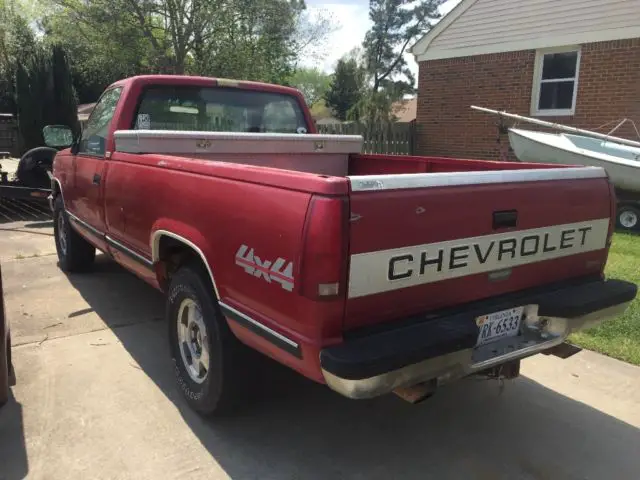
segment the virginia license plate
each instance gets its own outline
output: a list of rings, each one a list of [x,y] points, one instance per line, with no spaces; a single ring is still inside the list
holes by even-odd
[[[517,335],[520,330],[520,325],[524,310],[524,306],[510,309],[481,316],[476,318],[476,323],[479,329],[479,333],[476,346],[478,346],[495,341],[502,338]]]

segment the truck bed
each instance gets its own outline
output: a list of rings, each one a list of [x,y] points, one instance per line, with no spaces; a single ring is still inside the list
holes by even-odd
[[[143,130],[115,131],[117,152],[136,154],[152,154],[272,168],[297,172],[339,177],[378,175],[461,172],[561,168],[566,166],[554,164],[491,161],[438,157],[361,154],[363,140],[361,136],[352,135],[290,134],[269,134]]]
[[[606,260],[606,240],[610,232],[610,190],[604,170],[597,168],[431,157],[359,154],[361,137],[348,136],[140,131],[116,132],[117,147],[112,159],[177,172],[202,175],[201,180],[191,177],[190,186],[204,190],[208,176],[254,184],[266,188],[259,201],[278,197],[286,190],[312,196],[300,197],[301,207],[315,195],[347,199],[349,218],[344,262],[349,264],[343,328],[347,330],[545,284],[599,273]],[[423,253],[443,255],[436,270],[416,260]],[[286,253],[295,259],[304,242]],[[579,228],[587,228],[590,234],[582,240]],[[213,202],[214,192],[200,194]],[[244,187],[248,199],[252,190]],[[273,228],[270,222],[264,234]],[[546,268],[552,261],[555,268]]]

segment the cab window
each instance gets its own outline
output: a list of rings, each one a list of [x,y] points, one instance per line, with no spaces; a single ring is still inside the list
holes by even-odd
[[[176,86],[154,86],[146,89],[142,96],[133,127],[133,129],[227,132],[284,133],[292,133],[305,134],[308,130],[306,120],[298,100],[295,96],[279,93],[237,88]]]

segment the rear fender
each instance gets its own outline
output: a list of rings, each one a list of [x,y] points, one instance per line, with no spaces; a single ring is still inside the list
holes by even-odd
[[[161,219],[154,224],[150,240],[150,244],[152,255],[152,260],[156,268],[156,274],[158,275],[158,268],[160,257],[160,242],[163,237],[171,238],[184,244],[195,252],[204,264],[212,283],[216,299],[220,298],[218,287],[215,279],[211,261],[212,255],[212,250],[205,238],[198,230],[193,227],[174,220]],[[158,280],[161,280],[159,276]]]
[[[240,305],[232,306],[227,304],[225,296],[227,290],[219,291],[220,284],[216,282],[215,269],[212,263],[215,253],[214,247],[207,242],[201,232],[191,226],[169,219],[160,220],[154,224],[150,238],[150,244],[152,252],[152,258],[156,271],[158,283],[162,284],[164,271],[160,262],[160,246],[162,238],[169,237],[181,242],[196,252],[205,265],[210,277],[223,317],[231,331],[239,341],[293,368],[318,381],[323,382],[319,368],[309,367],[308,363],[302,362],[302,348],[299,342],[285,332],[279,332],[271,328],[264,322],[240,311]]]

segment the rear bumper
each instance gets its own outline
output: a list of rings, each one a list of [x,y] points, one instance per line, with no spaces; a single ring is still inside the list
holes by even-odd
[[[388,393],[397,388],[435,380],[439,383],[445,383],[499,365],[539,353],[561,344],[570,333],[593,326],[622,314],[637,294],[636,284],[614,280],[590,280],[492,299],[439,314],[412,318],[398,322],[384,330],[358,334],[339,345],[321,350],[320,361],[323,375],[328,386],[342,395],[352,398],[369,398]],[[521,334],[475,348],[478,334],[475,318],[482,315],[524,305],[528,322],[523,322]]]

